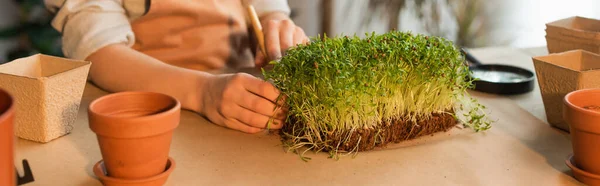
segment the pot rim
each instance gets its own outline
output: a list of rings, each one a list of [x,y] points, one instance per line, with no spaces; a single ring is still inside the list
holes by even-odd
[[[142,119],[152,119],[158,117],[163,117],[161,116],[172,114],[172,112],[175,112],[180,109],[181,103],[175,98],[169,95],[154,92],[132,91],[128,91],[124,92],[121,92],[109,94],[96,99],[89,104],[88,110],[94,115],[110,119],[126,119],[131,118]],[[161,112],[149,115],[130,117],[108,115],[101,113],[97,112],[94,108],[97,104],[102,104],[102,102],[115,97],[126,96],[131,95],[153,95],[166,97],[176,103],[171,107]]]
[[[142,183],[149,182],[161,179],[163,178],[168,179],[169,175],[173,172],[176,167],[176,163],[173,158],[169,157],[168,156],[168,160],[166,170],[159,174],[154,176],[144,178],[136,179],[126,179],[111,177],[106,175],[104,169],[105,171],[105,165],[103,160],[98,161],[94,166],[93,169],[94,174],[103,182],[104,182],[104,180],[111,182],[119,183],[124,184],[137,184]]]
[[[88,117],[90,129],[96,133],[96,135],[112,138],[130,139],[131,138],[141,138],[163,134],[173,130],[179,125],[179,115],[181,104],[178,100],[171,96],[164,94],[152,92],[121,92],[119,93],[115,93],[98,98],[91,103],[88,108]],[[113,103],[110,100],[116,97],[120,97],[122,96],[135,98],[143,96],[156,96],[168,99],[169,104],[174,103],[165,109],[159,112],[148,115],[136,116],[121,116],[109,115],[97,112],[94,108],[99,107],[98,104],[103,104],[107,105]],[[93,122],[94,118],[110,122],[105,122],[101,124],[97,122]],[[153,127],[149,127],[151,122]]]
[[[13,113],[14,101],[13,97],[6,91],[2,89],[0,89],[0,97],[7,97],[9,101],[7,109],[3,111],[1,109],[0,112],[0,121],[4,121],[5,120],[9,118],[7,117],[12,117],[9,115],[13,115],[10,113]]]
[[[595,111],[591,111],[587,109],[582,108],[578,106],[577,106],[569,101],[571,97],[582,94],[584,95],[590,93],[600,93],[600,88],[592,88],[588,89],[582,89],[570,92],[564,98],[564,103],[570,108],[578,112],[579,112],[595,116],[600,116],[600,112]]]

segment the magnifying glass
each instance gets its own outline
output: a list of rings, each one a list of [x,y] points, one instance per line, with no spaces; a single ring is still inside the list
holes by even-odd
[[[469,63],[470,75],[471,80],[474,80],[474,90],[489,93],[505,95],[523,94],[532,91],[534,87],[534,73],[525,69],[513,66],[497,64],[483,64],[473,56],[465,49],[461,49],[466,59]]]

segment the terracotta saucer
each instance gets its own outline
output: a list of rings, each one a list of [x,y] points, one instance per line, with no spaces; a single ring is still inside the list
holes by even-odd
[[[161,186],[165,184],[169,176],[173,171],[175,169],[176,165],[175,161],[170,157],[169,158],[164,172],[158,175],[146,178],[136,179],[123,179],[111,177],[107,176],[107,172],[102,159],[94,165],[93,170],[94,173],[100,180],[105,186]]]
[[[565,162],[568,167],[571,168],[574,176],[577,180],[585,184],[592,186],[600,186],[600,175],[590,173],[580,169],[576,167],[574,162],[573,155],[570,155]]]

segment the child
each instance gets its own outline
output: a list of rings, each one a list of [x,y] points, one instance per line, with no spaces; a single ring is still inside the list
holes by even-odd
[[[304,32],[289,19],[290,10],[286,0],[254,0],[250,2],[256,9],[262,24],[268,56],[273,58],[267,59],[258,52],[254,58],[249,45],[248,23],[244,5],[240,0],[45,0],[48,9],[57,14],[51,25],[63,34],[63,52],[69,58],[90,60],[93,64],[90,71],[90,78],[97,85],[109,91],[147,91],[158,92],[170,95],[180,100],[183,107],[206,116],[212,123],[248,133],[256,133],[265,129],[271,117],[275,118],[270,128],[281,128],[285,114],[285,109],[274,109],[279,105],[274,102],[279,94],[278,90],[269,83],[245,73],[213,75],[204,71],[228,68],[261,67],[268,61],[279,58],[287,48],[308,41]]]

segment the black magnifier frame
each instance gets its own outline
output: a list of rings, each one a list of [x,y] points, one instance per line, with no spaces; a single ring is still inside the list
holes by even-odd
[[[470,80],[473,80],[474,86],[474,90],[488,93],[504,95],[511,95],[527,93],[533,90],[535,77],[533,72],[525,69],[509,65],[493,64],[483,64],[473,56],[465,49],[461,49],[461,51],[464,55],[469,65],[470,74],[469,76]]]

